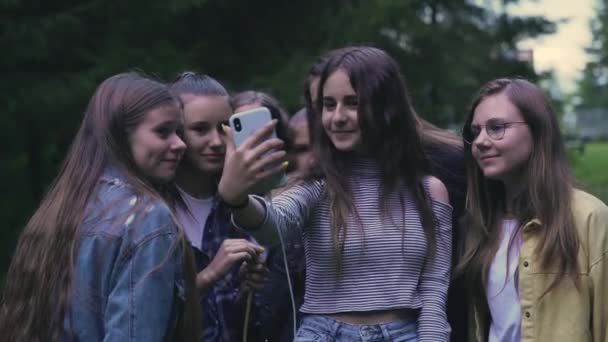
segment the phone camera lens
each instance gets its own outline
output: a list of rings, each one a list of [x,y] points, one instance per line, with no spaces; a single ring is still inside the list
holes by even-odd
[[[236,118],[235,120],[234,118],[234,123],[235,129],[238,133],[239,132],[243,129],[242,128],[241,124],[240,119]]]

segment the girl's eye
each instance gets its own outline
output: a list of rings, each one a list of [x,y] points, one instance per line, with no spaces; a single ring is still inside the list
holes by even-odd
[[[499,123],[492,123],[488,125],[487,128],[488,129],[493,133],[498,133],[502,131],[503,127],[503,125]]]
[[[353,96],[354,97],[349,97],[345,98],[344,102],[347,106],[352,107],[358,107],[358,98]]]
[[[328,98],[323,100],[323,107],[328,110],[330,110],[334,109],[336,105],[336,101],[334,99]]]
[[[168,127],[160,127],[155,130],[155,131],[160,138],[165,139],[169,137],[173,131],[173,130]]]
[[[203,134],[207,133],[210,129],[210,125],[208,124],[199,124],[190,128],[192,131]]]

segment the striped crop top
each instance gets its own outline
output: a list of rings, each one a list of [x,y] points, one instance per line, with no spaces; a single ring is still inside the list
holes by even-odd
[[[381,187],[378,167],[370,160],[359,160],[352,164],[349,180],[353,196],[353,201],[361,220],[361,224],[356,224],[352,217],[347,219],[348,231],[345,238],[342,265],[342,273],[338,275],[330,224],[330,213],[328,201],[323,195],[324,181],[310,181],[293,186],[274,198],[272,203],[265,201],[267,215],[258,231],[276,230],[276,226],[283,230],[298,229],[302,231],[305,248],[306,270],[305,298],[300,312],[312,314],[327,314],[356,311],[356,312],[405,308],[419,309],[418,326],[418,341],[448,341],[450,328],[447,322],[445,310],[451,263],[451,206],[442,202],[432,200],[432,209],[436,219],[436,253],[432,259],[427,258],[426,238],[414,201],[407,190],[403,191],[403,208],[396,192],[389,199],[389,218],[381,215],[380,203]]]

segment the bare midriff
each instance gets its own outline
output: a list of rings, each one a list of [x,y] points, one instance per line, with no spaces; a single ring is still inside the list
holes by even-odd
[[[378,324],[401,320],[409,320],[416,319],[418,315],[418,310],[410,309],[397,309],[393,310],[386,310],[362,312],[345,312],[327,315],[327,316],[344,323],[360,325],[371,324]]]

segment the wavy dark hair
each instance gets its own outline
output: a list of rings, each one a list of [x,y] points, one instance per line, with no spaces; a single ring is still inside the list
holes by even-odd
[[[345,71],[358,98],[358,120],[362,135],[362,143],[379,167],[382,186],[380,208],[382,213],[386,214],[388,199],[395,191],[401,194],[404,185],[410,192],[418,208],[426,239],[429,255],[433,255],[435,250],[435,222],[427,192],[422,179],[429,174],[429,165],[418,133],[415,115],[398,63],[385,52],[377,48],[361,46],[363,47],[349,47],[332,51],[327,54],[319,84],[319,95],[315,104],[315,113],[322,113],[323,100],[323,88],[326,81],[337,70]],[[313,135],[312,145],[316,160],[316,174],[326,180],[326,194],[330,203],[334,246],[339,268],[341,264],[343,244],[347,231],[346,218],[350,215],[358,216],[352,202],[353,196],[347,182],[349,153],[342,152],[336,149],[324,130],[320,114],[313,116],[311,131]]]
[[[564,145],[556,116],[548,99],[539,87],[523,79],[502,78],[491,81],[482,86],[474,100],[465,123],[465,129],[471,124],[476,108],[484,99],[502,94],[518,109],[531,132],[533,147],[524,172],[527,176],[525,190],[518,194],[510,207],[521,225],[535,218],[541,221],[536,252],[544,271],[556,266],[556,276],[545,291],[544,295],[552,289],[569,273],[577,285],[577,279],[574,275],[578,271],[577,256],[579,248],[579,239],[577,234],[571,209],[571,195],[574,184],[569,168]],[[485,302],[485,286],[489,268],[499,247],[501,224],[506,208],[505,189],[502,182],[486,178],[472,156],[472,144],[465,144],[465,160],[468,178],[468,189],[465,207],[466,212],[462,223],[466,230],[459,264],[456,268],[456,274],[464,280],[475,299]]]
[[[163,200],[164,190],[146,179],[135,165],[127,136],[142,120],[149,111],[166,106],[180,106],[178,100],[171,95],[166,85],[137,73],[124,73],[108,78],[98,86],[86,109],[81,125],[62,165],[61,170],[21,234],[9,268],[0,311],[0,336],[7,341],[57,341],[72,334],[64,329],[63,323],[69,309],[75,262],[79,245],[80,229],[87,205],[95,194],[99,179],[106,168],[111,165],[121,170],[128,180],[129,184],[138,197]],[[187,301],[179,332],[184,336],[198,336],[197,324],[198,308],[194,283],[194,266],[184,233],[179,229],[178,241],[170,253],[179,248],[184,251],[184,272],[186,276]]]

